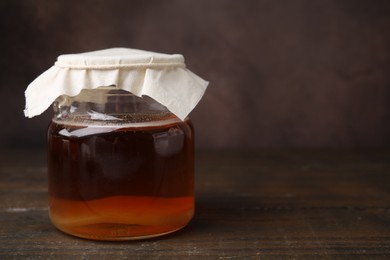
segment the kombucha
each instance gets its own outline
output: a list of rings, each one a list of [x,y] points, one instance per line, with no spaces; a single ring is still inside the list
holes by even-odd
[[[75,236],[99,240],[124,240],[146,238],[167,234],[183,227],[191,220],[194,210],[194,172],[193,129],[190,122],[171,119],[156,123],[113,125],[98,125],[57,121],[53,120],[48,130],[48,166],[49,188],[49,212],[51,220],[56,227],[64,232]]]

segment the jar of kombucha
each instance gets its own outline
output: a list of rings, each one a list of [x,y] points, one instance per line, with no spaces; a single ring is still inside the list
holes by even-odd
[[[26,100],[25,116],[32,117],[40,114],[52,105],[54,109],[54,115],[48,129],[48,186],[50,219],[57,228],[70,235],[97,240],[127,240],[148,238],[167,234],[183,228],[191,219],[194,213],[194,131],[188,115],[197,104],[205,92],[208,83],[185,68],[183,55],[177,54],[165,54],[125,48],[114,48],[84,53],[60,55],[53,67],[43,73],[30,84],[25,92]]]
[[[182,228],[190,221],[194,212],[194,152],[193,129],[188,119],[182,121],[160,104],[148,97],[138,97],[128,92],[112,87],[84,90],[75,97],[61,96],[54,103],[54,116],[48,131],[49,212],[52,223],[59,229],[69,234],[92,239],[119,240],[146,238],[169,233]]]

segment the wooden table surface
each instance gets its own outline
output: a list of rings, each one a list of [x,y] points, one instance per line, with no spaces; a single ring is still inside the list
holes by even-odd
[[[296,259],[385,259],[390,256],[390,151],[213,151],[197,153],[197,192],[196,213],[191,223],[181,231],[156,239],[127,242],[99,242],[80,239],[63,234],[52,226],[47,215],[47,188],[45,152],[40,150],[22,150],[1,153],[0,166],[0,259],[143,259],[147,258],[176,259],[279,259],[283,258]]]

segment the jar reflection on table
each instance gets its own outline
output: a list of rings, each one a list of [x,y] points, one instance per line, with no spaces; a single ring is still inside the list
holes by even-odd
[[[73,98],[63,96],[54,103],[55,115],[49,127],[48,136],[49,190],[49,211],[51,220],[56,227],[65,232],[76,236],[100,240],[125,240],[152,237],[172,232],[185,226],[193,216],[194,208],[194,164],[193,127],[189,120],[182,121],[152,99],[146,97],[140,98],[125,91],[112,88],[103,88],[92,90],[83,90],[81,94]]]

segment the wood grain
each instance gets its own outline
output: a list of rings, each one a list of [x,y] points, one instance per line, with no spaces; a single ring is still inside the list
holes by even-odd
[[[9,152],[1,155],[0,174],[0,259],[15,259],[23,258],[64,259],[72,258],[81,259],[138,259],[151,258],[174,259],[193,258],[228,259],[278,259],[282,258],[311,259],[343,259],[347,258],[370,259],[384,259],[390,256],[390,152],[386,151],[216,151],[197,152],[197,204],[195,217],[188,227],[176,233],[156,239],[130,242],[99,242],[80,239],[65,235],[52,226],[47,215],[45,152],[38,150]]]

